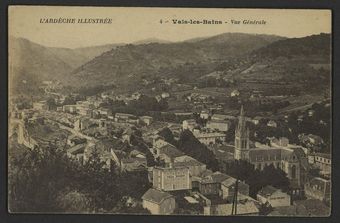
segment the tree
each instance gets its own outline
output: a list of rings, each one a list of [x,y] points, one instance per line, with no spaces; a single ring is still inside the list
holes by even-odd
[[[208,149],[204,144],[200,143],[198,139],[193,135],[191,131],[187,130],[184,130],[181,134],[178,143],[178,148],[186,154],[190,156],[207,165],[207,169],[208,167],[214,171],[218,170],[218,162],[213,153],[213,152]]]
[[[166,142],[170,143],[171,144],[176,146],[177,145],[177,141],[174,138],[174,136],[171,130],[167,127],[165,128],[164,128],[160,131],[159,131],[158,135],[162,136]]]
[[[225,173],[233,177],[246,182],[249,186],[249,192],[250,196],[256,198],[256,195],[259,190],[268,185],[271,185],[284,191],[288,191],[290,184],[285,172],[278,168],[276,168],[272,165],[266,166],[262,171],[258,170],[255,170],[253,165],[246,161],[240,161],[236,160],[233,162],[224,164],[227,166],[223,169]]]
[[[71,192],[62,193],[58,196],[57,201],[61,212],[72,213],[88,213],[93,211],[93,205],[89,197],[83,193],[76,191],[69,191]]]

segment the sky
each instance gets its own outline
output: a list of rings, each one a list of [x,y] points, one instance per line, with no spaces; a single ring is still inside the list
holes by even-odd
[[[225,9],[161,8],[144,8],[104,7],[26,6],[11,6],[9,9],[9,36],[26,38],[32,41],[45,46],[73,48],[116,43],[131,43],[145,39],[154,38],[175,42],[200,37],[204,37],[216,35],[223,33],[233,32],[259,34],[270,34],[288,37],[302,37],[322,33],[331,33],[331,10],[314,10],[310,9],[306,10],[284,9]],[[64,18],[87,19],[91,18],[112,19],[112,24],[94,24],[64,23],[59,24],[45,23],[40,23],[40,19],[51,19],[55,19]],[[190,20],[221,20],[224,24],[216,25],[193,24],[181,25],[172,23],[172,19],[183,20],[181,19]],[[243,20],[266,20],[266,25],[252,25],[242,24]],[[242,22],[239,25],[231,24],[231,20],[238,20]],[[164,23],[159,23],[161,19]]]

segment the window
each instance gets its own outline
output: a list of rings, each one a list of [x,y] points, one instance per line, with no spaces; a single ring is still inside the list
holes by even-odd
[[[292,167],[292,179],[295,179],[296,177],[296,167],[294,164]]]

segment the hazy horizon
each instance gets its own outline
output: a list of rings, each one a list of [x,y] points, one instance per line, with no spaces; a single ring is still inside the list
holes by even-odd
[[[128,44],[152,38],[173,42],[178,42],[196,38],[208,37],[226,33],[240,33],[274,35],[290,38],[308,36],[321,33],[331,33],[331,11],[310,9],[306,10],[288,9],[234,9],[212,8],[171,8],[101,7],[51,6],[11,6],[9,9],[9,35],[24,38],[36,43],[49,47],[78,48],[103,45],[108,44]],[[219,20],[223,21],[240,20],[265,20],[267,25],[234,25],[230,23],[218,25],[190,24],[173,24],[172,19],[199,20]],[[112,24],[52,24],[40,23],[41,18],[108,18],[112,19]],[[169,22],[160,24],[160,20]]]
[[[286,38],[301,38],[314,35],[319,35],[323,33],[317,33],[305,36],[297,37],[293,37],[281,36],[272,34],[268,34],[258,33],[259,34],[251,33],[231,32],[225,32],[227,33],[216,34],[218,35],[206,36],[199,36],[192,38],[179,41],[172,41],[164,39],[160,39],[151,37],[150,38],[137,40],[133,42],[112,42],[100,44],[84,46],[80,47],[68,47],[50,46],[39,43],[32,40],[24,37],[11,35],[10,38],[23,39],[25,39],[36,44],[38,44],[45,47],[54,48],[76,49],[91,47],[98,47],[108,45],[115,45],[115,44],[119,45],[136,44],[141,44],[137,42],[152,40],[164,41],[164,44],[168,44],[175,43],[185,42],[196,39],[203,39],[212,38],[212,37],[221,35],[226,34],[240,34],[257,35],[261,35],[274,36]],[[330,33],[324,33],[327,34],[332,34]]]

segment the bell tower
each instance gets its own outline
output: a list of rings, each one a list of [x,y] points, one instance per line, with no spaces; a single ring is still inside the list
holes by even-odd
[[[243,105],[241,107],[240,114],[238,118],[238,124],[235,130],[235,146],[234,159],[239,160],[249,160],[249,128],[246,128],[246,118],[245,120]]]

